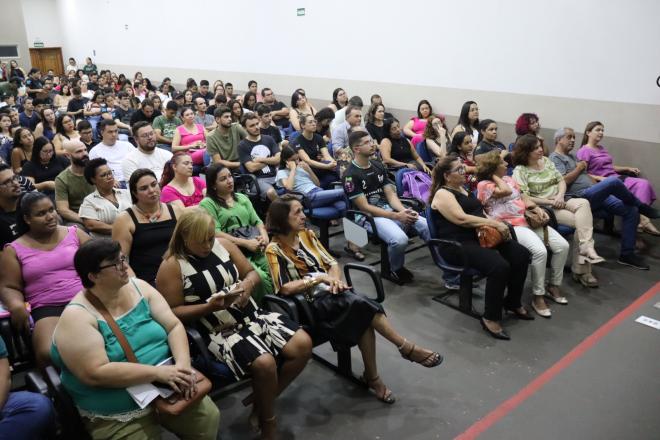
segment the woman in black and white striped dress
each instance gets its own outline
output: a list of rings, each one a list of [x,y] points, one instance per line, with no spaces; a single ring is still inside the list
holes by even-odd
[[[215,221],[202,209],[189,209],[179,218],[165,258],[159,270],[156,281],[157,288],[164,296],[176,315],[184,324],[195,325],[206,340],[209,350],[218,360],[227,364],[237,380],[251,374],[253,381],[253,420],[258,418],[263,438],[271,438],[275,431],[274,399],[302,370],[311,354],[311,338],[296,324],[285,316],[260,310],[250,295],[260,279],[251,265],[235,245],[225,239],[215,239]],[[278,372],[277,363],[281,364]]]

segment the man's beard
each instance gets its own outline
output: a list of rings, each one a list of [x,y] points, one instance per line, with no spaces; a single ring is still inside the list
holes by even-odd
[[[87,156],[83,158],[72,158],[72,163],[77,166],[82,167],[83,167],[88,163],[89,159],[89,157]]]

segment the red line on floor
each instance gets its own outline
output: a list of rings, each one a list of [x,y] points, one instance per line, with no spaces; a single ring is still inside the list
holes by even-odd
[[[484,417],[476,422],[456,438],[456,440],[468,440],[475,439],[489,428],[511,412],[527,399],[537,392],[547,383],[582,356],[601,339],[638,309],[657,293],[660,291],[660,281],[653,286],[653,287],[599,328],[579,344],[565,356],[510,398],[501,404]]]

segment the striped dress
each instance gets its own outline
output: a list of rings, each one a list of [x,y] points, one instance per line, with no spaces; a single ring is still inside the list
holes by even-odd
[[[227,309],[214,312],[201,318],[197,326],[207,343],[209,350],[218,360],[227,364],[237,380],[248,374],[252,361],[261,355],[267,353],[277,357],[299,326],[285,316],[275,313],[269,313],[259,308],[251,298],[243,309],[233,305]],[[185,305],[204,304],[211,295],[231,286],[240,281],[238,270],[231,260],[229,252],[216,241],[210,254],[204,258],[190,256],[186,259],[178,259],[182,276],[184,300]]]

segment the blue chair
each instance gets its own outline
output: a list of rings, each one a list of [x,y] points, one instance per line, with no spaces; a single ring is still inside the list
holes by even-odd
[[[479,320],[482,316],[474,310],[472,302],[472,291],[474,278],[482,275],[477,271],[469,267],[463,255],[463,265],[454,265],[445,261],[441,254],[440,249],[441,246],[452,246],[462,250],[462,244],[456,241],[443,239],[438,236],[434,226],[435,225],[434,218],[439,214],[433,210],[430,204],[426,207],[426,217],[429,225],[430,237],[428,244],[432,259],[435,265],[444,271],[456,272],[460,274],[460,288],[458,291],[459,299],[458,306],[453,302],[447,300],[447,298],[456,292],[450,290],[435,296],[432,299],[458,311]]]
[[[417,153],[420,157],[425,163],[432,163],[434,159],[434,157],[428,150],[425,140],[419,142],[415,148],[416,148]]]

